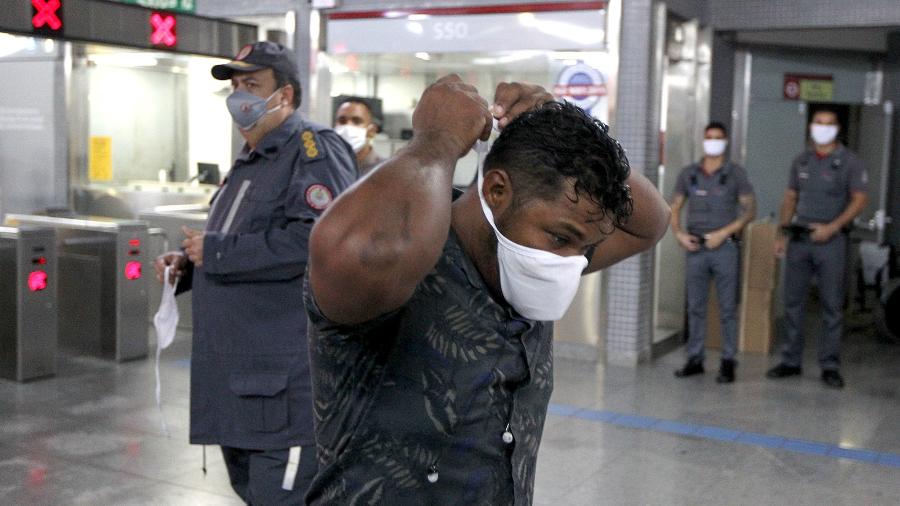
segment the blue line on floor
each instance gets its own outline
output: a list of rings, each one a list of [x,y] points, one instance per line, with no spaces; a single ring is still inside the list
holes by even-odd
[[[587,409],[574,406],[558,404],[549,404],[548,413],[559,416],[575,418],[629,428],[648,430],[659,432],[741,444],[788,451],[796,453],[852,460],[890,467],[900,468],[900,454],[882,452],[866,449],[848,447],[826,443],[736,430],[720,427],[695,424],[631,414],[619,413],[611,411]]]

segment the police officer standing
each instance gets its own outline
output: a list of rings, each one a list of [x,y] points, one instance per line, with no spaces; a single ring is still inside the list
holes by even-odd
[[[234,491],[248,504],[300,504],[316,469],[315,445],[307,341],[307,317],[302,303],[303,277],[308,257],[308,236],[314,221],[338,194],[354,181],[357,175],[354,153],[335,132],[304,120],[297,111],[301,94],[294,54],[279,44],[260,42],[244,47],[233,61],[212,67],[213,78],[231,81],[234,92],[227,98],[227,107],[247,143],[213,200],[204,232],[187,229],[182,251],[165,253],[156,260],[159,281],[168,265],[180,279],[179,292],[192,288],[194,329],[191,368],[190,443],[220,445]]]
[[[776,241],[775,252],[780,257],[786,254],[785,273],[785,336],[781,363],[767,372],[767,377],[775,379],[801,374],[803,347],[803,312],[811,279],[816,276],[822,308],[823,331],[819,344],[818,360],[822,370],[821,379],[829,387],[842,388],[845,382],[839,372],[841,339],[843,334],[843,312],[848,231],[853,219],[863,211],[867,204],[867,175],[861,159],[836,140],[840,127],[837,113],[822,108],[814,114],[810,126],[813,148],[805,151],[795,158],[781,208],[780,221],[783,233]]]
[[[727,160],[725,154],[728,140],[726,127],[718,122],[711,122],[705,129],[703,145],[704,155],[703,159],[682,169],[674,190],[671,206],[671,226],[680,246],[687,251],[688,342],[687,347],[687,363],[675,373],[676,377],[685,377],[704,373],[704,350],[709,284],[711,279],[715,281],[720,311],[723,346],[719,374],[715,380],[720,383],[732,383],[735,378],[737,343],[737,317],[736,312],[740,263],[739,237],[746,225],[754,218],[756,209],[754,191],[743,168]],[[686,200],[688,204],[687,231],[682,228],[680,214]]]
[[[377,154],[372,143],[375,136],[380,131],[379,120],[375,115],[370,104],[366,99],[358,97],[349,97],[338,106],[335,116],[335,125],[334,130],[351,145],[356,155],[361,174],[366,173],[385,160]]]

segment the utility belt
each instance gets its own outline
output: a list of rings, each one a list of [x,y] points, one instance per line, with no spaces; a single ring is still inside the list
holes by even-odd
[[[693,236],[696,240],[700,246],[705,248],[706,239],[705,235],[708,233],[700,233],[692,230],[688,230],[689,235]],[[733,234],[726,238],[725,243],[731,243],[740,244],[740,236]]]
[[[805,241],[809,240],[813,229],[801,224],[790,224],[788,225],[782,225],[781,229],[788,238],[793,241]],[[850,227],[843,227],[839,233],[847,236],[850,232]]]

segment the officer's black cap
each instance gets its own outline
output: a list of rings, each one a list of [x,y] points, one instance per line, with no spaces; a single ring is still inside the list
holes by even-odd
[[[282,45],[268,41],[261,41],[244,46],[231,62],[213,66],[211,70],[212,76],[218,80],[230,80],[235,72],[252,72],[267,68],[270,68],[287,76],[299,79],[295,56],[293,52]]]

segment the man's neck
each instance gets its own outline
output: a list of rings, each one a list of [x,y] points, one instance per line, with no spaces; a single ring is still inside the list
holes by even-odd
[[[824,157],[830,154],[836,150],[839,144],[835,141],[825,145],[821,145],[815,144],[815,150],[816,154],[822,157]]]
[[[716,157],[708,156],[704,156],[702,163],[702,167],[705,173],[711,174],[715,172],[724,166],[724,156],[714,156]]]
[[[372,148],[371,144],[367,143],[360,151],[356,153],[357,160],[360,165],[361,166],[365,161],[371,152]]]
[[[268,124],[264,122],[257,125],[248,132],[241,132],[251,151],[255,151],[257,147],[268,134],[277,129],[294,113],[294,108],[287,107],[273,113],[275,117],[271,118],[272,123]]]
[[[475,266],[495,300],[504,301],[500,288],[499,267],[497,263],[496,254],[491,253],[493,247],[496,252],[496,245],[491,243],[490,236],[493,232],[484,217],[478,193],[477,186],[471,186],[452,204],[451,213],[451,228],[457,235],[463,251]]]

